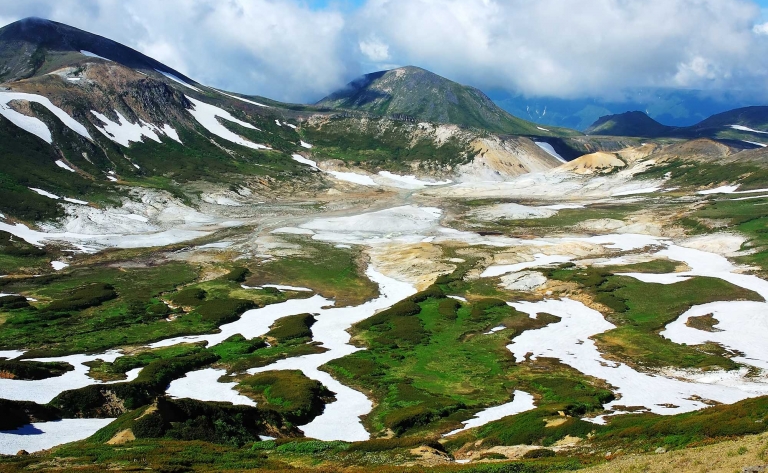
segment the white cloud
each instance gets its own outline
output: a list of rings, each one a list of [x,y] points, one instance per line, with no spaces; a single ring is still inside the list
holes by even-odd
[[[0,19],[10,20],[32,15],[50,18],[115,39],[148,54],[195,79],[217,87],[292,101],[312,101],[371,68],[393,63],[418,65],[450,78],[485,89],[499,88],[531,95],[570,97],[597,96],[611,99],[627,88],[672,87],[763,91],[768,65],[754,59],[768,55],[768,23],[759,23],[760,10],[753,0],[369,0],[359,10],[312,9],[305,0],[36,0],[3,0],[0,4]]]
[[[551,95],[563,97],[612,94],[629,87],[731,87],[733,78],[764,77],[767,69],[753,58],[766,56],[766,41],[753,33],[752,28],[761,11],[753,2],[745,0],[413,0],[370,0],[352,24],[389,45],[389,53],[397,62],[415,64],[481,88],[500,88],[522,92],[529,95]]]
[[[388,45],[375,38],[369,38],[371,39],[359,41],[359,45],[360,51],[366,56],[368,60],[379,63],[390,59],[389,49]]]
[[[757,24],[753,27],[753,32],[759,35],[768,35],[768,22],[765,23]]]
[[[335,11],[312,10],[305,2],[290,0],[134,0],[127,2],[116,0],[39,0],[33,3],[26,0],[4,0],[0,5],[0,17],[17,18],[35,15],[62,22],[115,40],[148,54],[200,82],[235,91],[263,95],[280,100],[302,101],[314,99],[343,82],[349,74],[342,34],[345,23],[343,15]]]

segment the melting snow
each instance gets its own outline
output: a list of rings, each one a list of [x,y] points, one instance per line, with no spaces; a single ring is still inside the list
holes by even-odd
[[[260,130],[254,126],[234,117],[229,112],[187,96],[188,100],[193,103],[194,107],[188,110],[199,123],[209,132],[226,140],[253,149],[272,149],[263,145],[254,143],[245,139],[223,126],[219,121],[217,117],[234,123],[249,129]]]
[[[262,107],[271,108],[270,106],[253,101],[240,97],[223,92],[221,90],[215,89],[221,94],[230,97],[243,102],[250,103],[250,104]]]
[[[567,162],[563,157],[558,154],[552,145],[546,142],[535,142],[536,145],[543,150],[552,156],[564,163]],[[544,130],[547,131],[549,130]]]
[[[611,195],[612,197],[623,196],[633,195],[638,194],[642,194],[653,193],[661,190],[661,186],[655,186],[653,187],[642,188],[636,189],[632,189],[623,191],[615,192]]]
[[[312,145],[303,141],[300,141],[300,145],[305,148],[310,149],[312,148]]]
[[[320,169],[315,161],[305,158],[297,154],[292,155],[292,159],[298,162],[322,171],[330,175],[339,180],[350,182],[360,185],[367,186],[376,186],[378,185],[369,175],[359,174],[350,172],[330,171],[325,171]]]
[[[189,84],[173,74],[155,69],[155,71],[161,74],[167,78],[172,80],[186,87],[201,93],[203,92],[200,89]]]
[[[740,183],[735,185],[727,185],[718,187],[713,189],[705,190],[696,192],[701,195],[722,194],[746,194],[764,192],[768,192],[768,189],[765,188],[761,189],[748,190],[742,191],[736,191],[740,187]]]
[[[317,321],[312,328],[314,341],[320,342],[327,352],[280,360],[272,365],[248,370],[251,374],[265,371],[298,369],[310,378],[319,381],[334,393],[337,400],[326,406],[324,412],[308,424],[301,427],[306,436],[327,441],[335,440],[356,441],[368,440],[369,435],[360,422],[359,416],[369,413],[372,408],[372,403],[365,395],[338,382],[326,372],[319,370],[320,366],[332,360],[354,353],[361,349],[349,344],[350,336],[346,330],[353,324],[372,316],[375,312],[390,306],[394,303],[414,293],[415,289],[410,285],[382,275],[369,267],[366,273],[373,283],[378,283],[380,296],[357,307],[329,308],[319,310],[316,316]]]
[[[55,163],[57,166],[65,170],[72,172],[77,172],[61,160],[56,160]]]
[[[293,154],[292,159],[298,162],[309,166],[319,170],[316,161],[311,160],[303,157],[303,156],[297,154]]]
[[[470,429],[482,426],[490,422],[531,410],[535,409],[534,399],[532,395],[523,391],[515,391],[513,401],[502,405],[489,408],[479,412],[472,418],[465,422],[463,427],[444,434],[443,437],[451,436]]]
[[[39,137],[48,143],[52,143],[52,136],[50,131],[44,122],[34,117],[30,117],[11,109],[8,103],[14,100],[18,100],[38,103],[44,106],[68,127],[88,140],[92,139],[86,128],[58,107],[52,104],[48,98],[39,95],[14,92],[0,92],[0,114],[17,126]]]
[[[165,135],[181,144],[183,144],[176,130],[168,124],[163,124],[161,130]],[[134,165],[138,170],[138,166],[134,164]]]
[[[178,398],[188,398],[202,401],[225,402],[241,405],[256,406],[255,402],[249,398],[238,393],[234,388],[238,383],[236,382],[219,382],[218,379],[226,374],[226,370],[220,369],[208,368],[189,372],[182,378],[177,379],[171,382],[166,391],[168,395]]]
[[[577,301],[565,298],[561,300],[546,300],[538,302],[517,302],[510,305],[536,319],[538,313],[548,313],[560,317],[560,321],[539,329],[525,331],[516,337],[508,347],[519,363],[530,353],[533,360],[542,357],[558,358],[562,362],[587,375],[606,380],[621,397],[605,406],[609,410],[620,406],[641,407],[650,412],[666,415],[694,411],[708,406],[702,399],[726,403],[733,403],[756,395],[737,388],[707,384],[692,383],[639,372],[624,364],[605,359],[599,351],[591,337],[614,328],[601,314]],[[768,393],[768,385],[762,387],[763,394]]]
[[[80,53],[85,56],[95,58],[101,59],[107,61],[112,62],[112,61],[108,59],[96,54],[89,51],[84,50],[80,50]]]
[[[64,269],[69,266],[69,264],[65,262],[57,261],[53,261],[52,260],[51,265],[55,271],[59,271]]]
[[[100,359],[106,362],[111,362],[123,355],[117,351],[111,351],[96,355],[74,355],[52,358],[39,358],[28,361],[52,362],[56,361],[68,363],[73,366],[74,370],[66,372],[60,376],[39,380],[0,379],[0,392],[5,399],[24,401],[31,401],[44,404],[49,402],[60,393],[69,390],[77,389],[94,384],[111,384],[111,382],[106,383],[90,378],[87,374],[90,368],[83,363]],[[140,369],[127,373],[129,381],[137,377]]]
[[[421,180],[412,175],[402,176],[386,171],[381,171],[377,174],[384,178],[391,183],[393,183],[395,187],[402,187],[408,189],[420,189],[429,186],[437,186],[446,185],[452,183],[452,180],[438,181],[437,182]]]
[[[62,419],[64,420],[29,424],[12,431],[0,431],[0,454],[14,455],[21,450],[25,450],[31,453],[52,448],[59,445],[84,439],[89,437],[113,421],[115,419]]]
[[[60,197],[56,195],[38,188],[34,188],[30,187],[29,189],[35,192],[40,195],[53,199],[60,199]]]
[[[764,134],[768,134],[768,132],[765,131],[761,131],[746,127],[747,126],[737,125],[729,125],[731,128],[736,130]]]
[[[161,143],[158,133],[163,134],[166,129],[170,129],[172,134],[171,138],[179,142],[177,133],[168,125],[164,125],[163,129],[142,120],[134,124],[129,122],[119,111],[115,110],[119,123],[114,122],[104,115],[93,110],[90,112],[106,125],[102,128],[96,127],[100,132],[113,141],[118,143],[126,147],[130,147],[130,142],[143,142],[142,137],[147,137],[159,143]]]
[[[761,147],[761,148],[768,147],[768,145],[764,144],[765,143],[756,142],[752,141],[742,140],[743,142]]]

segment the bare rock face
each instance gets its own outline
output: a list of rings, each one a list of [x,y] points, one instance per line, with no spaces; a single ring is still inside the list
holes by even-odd
[[[19,450],[16,455],[17,456],[28,456],[29,454],[30,453],[25,450]]]
[[[743,473],[761,473],[768,472],[768,465],[764,465],[760,466],[755,466],[745,467],[740,471]]]

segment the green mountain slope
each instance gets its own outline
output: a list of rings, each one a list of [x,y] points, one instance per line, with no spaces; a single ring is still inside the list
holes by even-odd
[[[433,73],[417,67],[409,66],[387,71],[382,71],[365,75],[350,83],[344,88],[320,100],[316,105],[321,107],[356,110],[383,116],[389,116],[401,119],[453,124],[484,129],[495,132],[528,135],[564,135],[577,133],[563,129],[545,129],[533,123],[514,117],[496,105],[481,91],[475,88],[459,84]]]

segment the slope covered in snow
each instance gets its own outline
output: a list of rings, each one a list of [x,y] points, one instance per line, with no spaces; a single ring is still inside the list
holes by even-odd
[[[85,127],[70,116],[63,110],[56,106],[47,98],[40,95],[16,92],[0,92],[0,114],[17,126],[39,137],[48,143],[52,143],[52,135],[46,124],[38,118],[28,116],[14,110],[10,107],[9,102],[17,100],[37,103],[43,105],[69,128],[89,140],[93,140]]]
[[[260,130],[254,126],[236,118],[226,111],[222,109],[187,96],[188,100],[193,103],[194,107],[188,110],[195,119],[209,132],[226,140],[252,149],[272,149],[267,146],[254,143],[229,130],[220,123],[218,117],[249,129]]]

